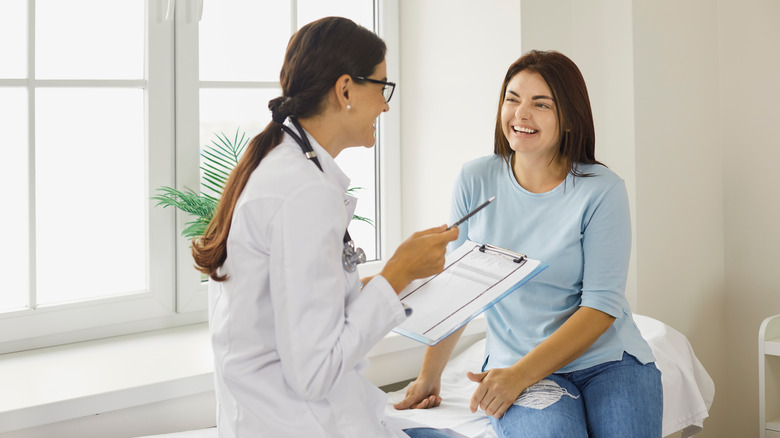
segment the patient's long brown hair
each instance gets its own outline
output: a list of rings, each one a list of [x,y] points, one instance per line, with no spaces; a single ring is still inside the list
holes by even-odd
[[[510,168],[512,151],[502,129],[501,113],[506,93],[507,85],[516,74],[524,70],[532,71],[541,75],[551,90],[557,109],[560,145],[557,152],[562,156],[570,173],[576,176],[591,176],[578,171],[577,164],[602,164],[595,159],[595,133],[592,113],[585,81],[576,64],[564,55],[556,51],[542,51],[532,50],[523,55],[509,67],[502,85],[498,108],[494,138],[494,154],[500,155]]]
[[[273,119],[249,144],[245,153],[228,178],[216,211],[204,235],[192,241],[192,253],[197,269],[216,281],[224,281],[228,276],[219,274],[218,270],[224,263],[227,257],[227,241],[236,203],[250,176],[267,154],[281,142],[283,134],[281,122],[288,116],[304,119],[322,113],[326,100],[326,95],[342,75],[369,77],[385,57],[386,47],[383,41],[372,32],[348,19],[339,17],[328,17],[307,24],[292,36],[289,42],[280,75],[282,96],[269,102],[268,106],[272,111]]]

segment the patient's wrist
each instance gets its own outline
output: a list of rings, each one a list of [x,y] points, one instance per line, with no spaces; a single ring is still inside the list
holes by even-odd
[[[426,361],[423,361],[420,372],[418,375],[418,380],[423,380],[427,382],[436,383],[440,383],[442,375],[447,362],[445,361],[442,363],[426,363]]]

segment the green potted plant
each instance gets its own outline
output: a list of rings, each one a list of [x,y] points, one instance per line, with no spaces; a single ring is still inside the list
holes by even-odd
[[[195,219],[187,223],[181,235],[189,240],[202,236],[205,232],[216,210],[219,199],[230,174],[238,162],[244,150],[250,139],[238,128],[232,140],[224,133],[217,134],[211,145],[205,148],[201,154],[203,159],[201,184],[206,190],[199,193],[189,188],[182,190],[167,186],[160,187],[157,195],[151,198],[159,202],[155,206],[167,207],[172,206],[192,216]],[[366,222],[373,226],[373,220],[355,214],[352,219]],[[347,190],[351,195],[362,187],[352,187]]]

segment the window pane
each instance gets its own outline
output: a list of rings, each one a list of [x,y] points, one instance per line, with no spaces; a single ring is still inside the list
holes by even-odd
[[[217,134],[223,133],[233,135],[237,129],[247,134],[250,138],[262,131],[271,120],[271,115],[267,107],[268,101],[281,95],[281,88],[271,89],[200,89],[200,133],[201,145],[210,144]]]
[[[234,140],[237,130],[239,139],[243,133],[250,139],[263,130],[271,120],[270,112],[267,108],[268,101],[282,94],[280,89],[200,89],[200,140],[201,150],[212,145],[213,141],[217,140],[217,135],[225,134],[230,140]]]
[[[0,41],[3,41],[0,45],[0,78],[24,78],[26,75],[26,63],[27,39],[26,35],[27,27],[27,21],[26,0],[3,0],[0,4]]]
[[[278,81],[285,50],[291,34],[290,1],[278,1],[259,2],[255,0],[219,0],[205,3],[204,9],[199,31],[199,64],[200,80],[223,81]]]
[[[350,179],[350,187],[359,188],[352,193],[358,200],[355,215],[370,219],[372,224],[359,220],[353,219],[349,226],[350,235],[357,246],[361,247],[365,252],[368,261],[377,259],[376,237],[377,223],[375,171],[373,166],[376,148],[370,148],[354,147],[343,150],[336,159],[338,165]]]
[[[27,90],[20,88],[0,88],[0,130],[3,145],[3,169],[0,173],[0,187],[3,187],[3,202],[8,208],[4,214],[0,214],[0,229],[5,230],[3,240],[3,249],[0,253],[0,265],[8,273],[3,279],[3,291],[0,295],[0,311],[25,307],[28,301],[27,297],[29,285],[28,218],[28,181],[27,98]]]
[[[366,0],[335,0],[331,1],[311,0],[298,0],[297,4],[298,20],[299,28],[308,23],[317,19],[328,16],[340,16],[348,18],[365,27],[372,30],[374,29],[374,2]]]
[[[144,2],[137,0],[68,0],[36,0],[36,77],[44,79],[144,79]]]
[[[149,203],[146,186],[144,127],[144,89],[69,89],[38,89],[36,97],[36,202],[37,224],[37,286],[38,302],[42,304],[91,298],[146,289],[147,280],[146,265],[147,207]]]

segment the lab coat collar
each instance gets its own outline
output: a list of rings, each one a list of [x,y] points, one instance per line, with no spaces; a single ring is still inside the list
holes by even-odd
[[[304,129],[303,130],[308,138],[313,150],[316,154],[324,173],[334,179],[344,192],[348,189],[350,182],[350,178],[343,172],[330,154],[319,144],[315,138]],[[295,133],[297,131],[290,121],[286,122]]]
[[[346,213],[348,220],[352,219],[356,210],[357,198],[347,193],[350,182],[350,178],[343,172],[330,154],[319,144],[315,138],[302,128],[308,138],[313,150],[316,154],[323,171],[327,177],[331,178],[339,187],[343,194]],[[287,121],[287,124],[294,132],[298,130],[293,126],[291,122]],[[293,142],[296,140],[290,138]],[[289,134],[284,134],[289,137]]]

